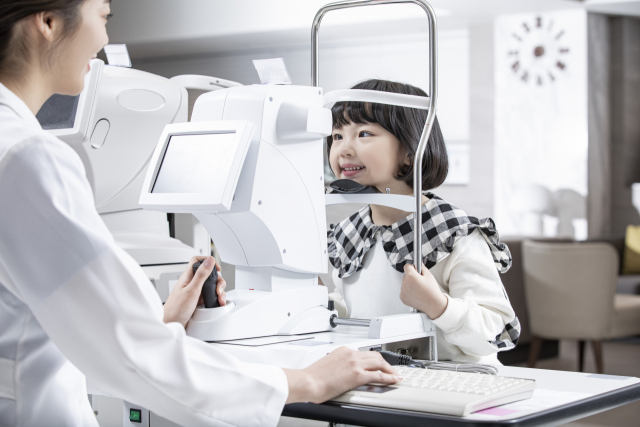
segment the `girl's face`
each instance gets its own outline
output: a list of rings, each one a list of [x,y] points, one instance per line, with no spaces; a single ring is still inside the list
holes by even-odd
[[[106,27],[107,18],[110,13],[110,6],[108,0],[87,0],[81,5],[80,16],[80,22],[75,32],[67,39],[63,41],[56,55],[56,61],[51,71],[58,78],[54,80],[57,84],[55,89],[56,93],[71,95],[76,95],[81,92],[84,86],[84,77],[89,70],[89,62],[108,42]]]
[[[392,194],[407,194],[413,191],[405,182],[396,180],[394,176],[398,173],[400,163],[410,164],[409,160],[405,154],[398,139],[392,134],[376,123],[357,124],[352,122],[342,127],[334,129],[332,134],[333,140],[330,153],[330,165],[337,179],[351,179],[362,185],[374,187],[384,193],[386,188],[390,188]]]

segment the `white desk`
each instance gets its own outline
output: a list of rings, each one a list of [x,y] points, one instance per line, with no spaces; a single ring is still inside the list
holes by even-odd
[[[559,425],[607,410],[640,399],[640,378],[510,367],[501,367],[498,375],[534,379],[537,383],[537,388],[530,399],[478,412],[465,417],[455,417],[424,413],[330,403],[319,405],[307,403],[287,405],[283,412],[284,416],[312,419],[331,422],[373,427],[418,426],[462,426],[466,427]]]
[[[388,344],[427,338],[431,341],[431,351],[437,352],[435,343],[436,333],[435,327],[432,331],[391,337],[382,339],[368,338],[368,328],[353,326],[340,326],[335,331],[291,336],[278,336],[230,341],[209,344],[219,348],[245,362],[260,363],[291,369],[301,369],[307,367],[336,349],[343,346],[356,350],[365,351],[371,348],[384,346]],[[433,355],[429,358],[438,358]]]

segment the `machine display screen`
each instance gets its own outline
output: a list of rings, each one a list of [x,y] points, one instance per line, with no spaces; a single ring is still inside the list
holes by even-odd
[[[228,174],[230,164],[236,152],[232,148],[236,139],[235,130],[222,133],[215,133],[188,135],[171,135],[151,193],[209,193],[213,192],[218,180],[219,173]],[[226,176],[222,176],[222,180],[226,182]]]
[[[75,96],[61,95],[55,94],[48,99],[39,111],[36,116],[42,127],[45,130],[72,129],[74,126],[80,95]]]

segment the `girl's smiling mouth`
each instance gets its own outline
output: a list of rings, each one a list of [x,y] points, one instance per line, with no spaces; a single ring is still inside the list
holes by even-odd
[[[359,173],[366,168],[365,167],[365,166],[349,164],[343,164],[345,165],[341,165],[342,174],[347,177],[351,177]]]

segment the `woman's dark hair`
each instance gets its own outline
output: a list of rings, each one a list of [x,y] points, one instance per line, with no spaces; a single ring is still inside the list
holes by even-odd
[[[87,0],[0,0],[0,72],[20,72],[21,65],[20,61],[21,57],[28,49],[27,42],[24,38],[20,39],[15,26],[24,19],[34,14],[44,12],[52,12],[60,16],[64,22],[63,32],[58,42],[72,34],[80,22],[80,7]]]
[[[334,129],[353,123],[361,124],[370,123],[377,123],[397,138],[411,160],[411,165],[405,165],[403,161],[399,166],[399,173],[394,177],[413,187],[413,161],[427,116],[427,110],[395,106],[384,104],[347,101],[337,103],[332,107],[333,125]],[[423,159],[423,167],[422,186],[424,190],[436,188],[442,184],[448,175],[448,159],[446,147],[437,118],[434,122]],[[384,80],[372,79],[356,84],[352,89],[373,90],[428,97],[422,89],[406,84]],[[328,136],[327,143],[329,153],[333,142],[332,136]]]

